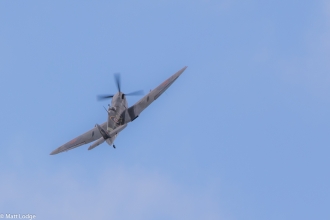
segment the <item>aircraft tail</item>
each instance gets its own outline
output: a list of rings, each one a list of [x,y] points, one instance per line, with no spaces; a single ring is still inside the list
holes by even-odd
[[[97,124],[96,123],[97,129],[98,127],[100,134],[101,132],[102,137],[95,141],[88,149],[89,150],[91,150],[103,143],[105,141],[110,145],[111,145],[116,137],[117,134],[124,129],[127,125],[127,124],[122,125],[118,127],[109,133],[109,132],[105,130],[100,126]]]

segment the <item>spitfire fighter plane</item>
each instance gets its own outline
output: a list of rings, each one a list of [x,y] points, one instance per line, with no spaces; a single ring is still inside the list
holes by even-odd
[[[138,95],[142,94],[142,91],[135,92],[126,94],[120,90],[120,76],[115,74],[115,78],[118,91],[115,95],[107,95],[99,96],[99,100],[107,99],[112,98],[111,104],[107,110],[108,117],[107,121],[100,125],[96,124],[94,128],[79,136],[51,152],[50,154],[52,155],[56,154],[73,149],[80,146],[93,142],[87,150],[90,150],[105,142],[111,146],[112,144],[115,149],[114,141],[120,132],[126,127],[128,123],[133,121],[139,116],[141,112],[145,109],[163,93],[166,89],[170,87],[173,82],[182,74],[187,67],[184,67],[146,95],[136,103],[132,106],[128,108],[126,96],[133,95]]]

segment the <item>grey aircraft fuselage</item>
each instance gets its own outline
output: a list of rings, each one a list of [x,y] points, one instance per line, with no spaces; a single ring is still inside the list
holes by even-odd
[[[87,150],[91,150],[106,141],[111,146],[119,133],[126,127],[128,123],[136,119],[145,108],[146,108],[155,100],[166,90],[170,87],[173,82],[182,74],[187,67],[184,67],[161,84],[142,98],[136,103],[132,106],[128,108],[128,105],[125,94],[121,92],[116,93],[112,98],[111,104],[108,109],[108,120],[100,125],[96,124],[94,128],[79,136],[70,141],[58,148],[51,152],[51,155],[57,154],[66,151],[70,150],[88,143],[94,142]]]

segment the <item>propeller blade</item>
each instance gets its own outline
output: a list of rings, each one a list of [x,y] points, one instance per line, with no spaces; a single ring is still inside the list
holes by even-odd
[[[99,101],[102,100],[111,98],[115,95],[98,95],[97,98]]]
[[[120,88],[121,82],[121,80],[120,73],[115,73],[114,76],[116,83],[118,91],[121,92]]]
[[[140,91],[137,91],[125,94],[125,96],[132,96],[143,95],[144,93],[144,91],[142,90],[138,90]]]
[[[120,73],[115,73],[114,75],[115,81],[118,91],[119,92],[121,92],[121,78]],[[138,90],[140,91],[137,91],[125,94],[125,96],[133,96],[142,95],[144,94],[143,90]],[[115,96],[113,95],[98,95],[97,98],[99,101],[106,99],[112,98]]]

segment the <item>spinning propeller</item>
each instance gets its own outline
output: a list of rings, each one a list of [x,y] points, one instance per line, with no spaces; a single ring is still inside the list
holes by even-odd
[[[115,73],[117,74],[114,74],[114,76],[116,84],[118,91],[119,92],[121,92],[120,88],[121,84],[121,78],[119,73]],[[143,90],[139,90],[134,92],[128,93],[124,93],[125,96],[133,96],[142,95],[144,94]],[[97,97],[99,101],[102,100],[111,98],[115,95],[98,95],[98,97]]]

